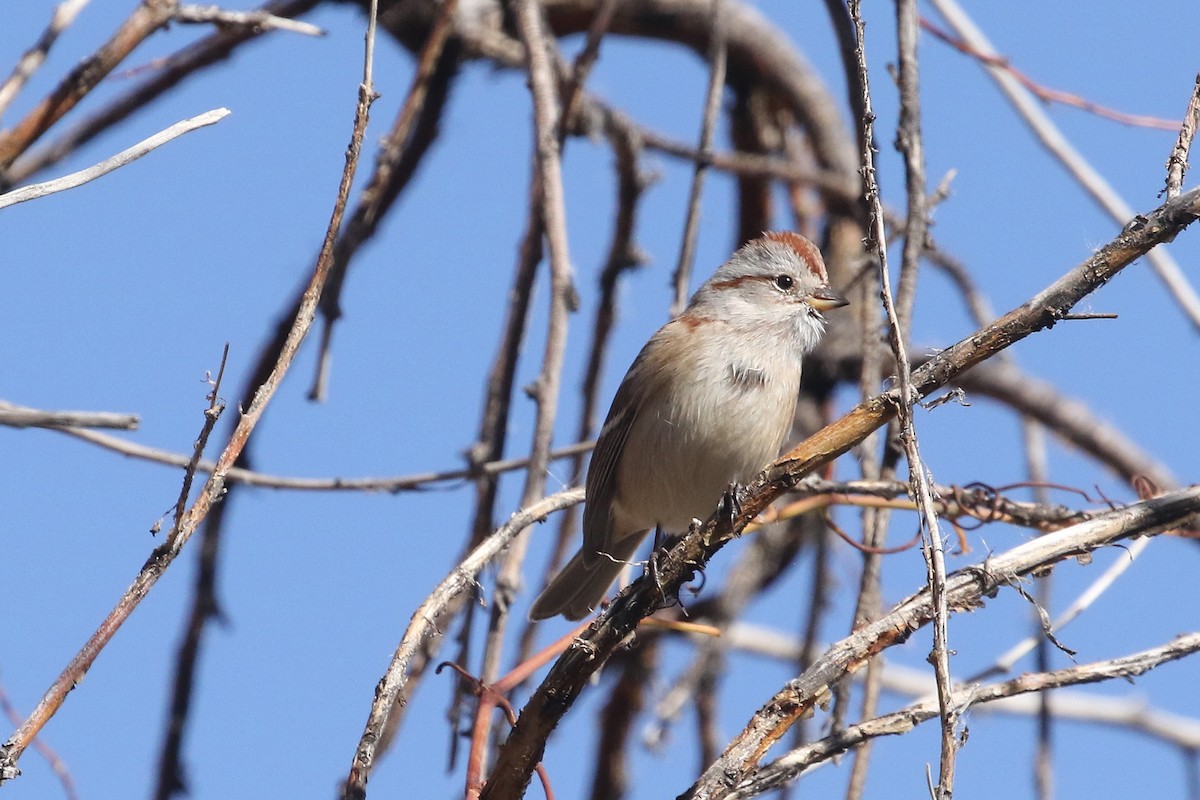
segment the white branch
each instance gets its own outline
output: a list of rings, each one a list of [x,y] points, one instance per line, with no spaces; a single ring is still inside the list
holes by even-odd
[[[55,193],[75,188],[109,173],[138,159],[166,143],[190,131],[216,123],[231,113],[227,108],[218,108],[178,123],[150,137],[106,160],[86,169],[46,182],[25,186],[0,195],[0,209]]]

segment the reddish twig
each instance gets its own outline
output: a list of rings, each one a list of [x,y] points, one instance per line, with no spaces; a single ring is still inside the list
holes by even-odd
[[[60,781],[67,800],[78,800],[78,796],[73,779],[64,761],[44,740],[40,737],[34,740],[34,747],[46,761]],[[20,725],[22,721],[21,716],[11,702],[2,684],[0,684],[0,709],[13,725]]]
[[[489,684],[471,675],[467,670],[451,662],[444,662],[436,669],[439,674],[443,667],[449,667],[463,677],[479,699],[472,736],[471,754],[468,759],[466,782],[466,797],[470,800],[477,798],[483,785],[483,758],[488,746],[492,710],[498,706],[504,709],[511,725],[517,724],[517,717],[505,695],[525,681],[535,672],[565,651],[590,623],[584,622],[550,645],[524,661],[503,677]],[[545,788],[548,800],[554,800],[544,768],[539,764],[537,770]]]
[[[1129,114],[1088,100],[1077,94],[1050,88],[1038,83],[1014,66],[1008,58],[983,52],[966,41],[943,30],[924,17],[920,19],[921,28],[958,51],[987,65],[1000,68],[1011,74],[1029,91],[1044,102],[1067,105],[1125,125],[1164,130],[1177,131],[1180,126],[1180,122],[1147,115]]]
[[[824,521],[837,536],[849,545],[860,552],[878,556],[895,554],[909,550],[920,541],[921,535],[920,528],[910,540],[901,545],[890,547],[874,547],[857,541],[837,525],[827,514]]]
[[[413,615],[409,625],[395,652],[386,672],[378,684],[365,727],[355,752],[350,771],[342,790],[342,797],[348,800],[362,800],[384,733],[389,727],[389,718],[407,698],[410,666],[425,643],[439,635],[438,619],[455,606],[456,601],[467,589],[475,586],[478,573],[488,564],[521,532],[534,522],[545,518],[549,513],[583,501],[583,489],[574,489],[556,494],[512,516],[509,521],[487,537],[464,558],[431,593]]]

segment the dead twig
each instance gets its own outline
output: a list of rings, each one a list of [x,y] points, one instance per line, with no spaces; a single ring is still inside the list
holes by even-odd
[[[140,420],[138,415],[117,412],[63,411],[51,411],[37,409],[0,401],[0,426],[19,428],[33,427],[50,429],[93,428],[103,428],[129,430],[137,430]]]
[[[142,157],[155,149],[184,134],[216,123],[231,113],[227,108],[218,108],[178,123],[93,166],[51,181],[29,185],[0,194],[0,209],[77,187],[101,177]]]
[[[1200,651],[1200,633],[1180,635],[1164,645],[1122,657],[1051,672],[1028,673],[1010,681],[982,686],[966,685],[955,690],[950,698],[955,705],[964,709],[1007,700],[1023,694],[1122,678],[1129,679],[1169,662],[1178,660]],[[916,725],[939,716],[939,702],[927,701],[850,727],[843,731],[793,751],[766,765],[753,776],[725,796],[731,800],[757,797],[794,779],[810,768],[875,737],[905,733]]]
[[[1167,175],[1165,193],[1168,199],[1177,196],[1181,190],[1184,176],[1188,166],[1188,157],[1193,138],[1200,123],[1200,73],[1198,73],[1179,132],[1177,141],[1167,162]]]
[[[1134,216],[1133,210],[1115,190],[1070,143],[1049,117],[1028,88],[1007,69],[984,62],[989,74],[1041,143],[1064,167],[1116,224],[1123,225]],[[1200,297],[1176,262],[1165,249],[1159,248],[1146,254],[1151,266],[1188,320],[1200,331]],[[932,0],[933,4],[959,35],[975,50],[986,55],[995,56],[994,48],[956,0]],[[1178,123],[1170,123],[1170,129],[1175,130]]]
[[[711,0],[708,50],[709,75],[697,151],[699,156],[694,165],[679,256],[672,280],[674,291],[670,312],[672,318],[682,313],[686,305],[689,292],[691,272],[698,234],[701,200],[711,152],[716,119],[724,86],[726,69],[725,20],[722,11],[722,0]]]
[[[68,28],[90,0],[65,0],[56,6],[49,24],[36,43],[21,56],[9,77],[0,87],[0,116],[1,118],[23,87],[45,60],[51,48],[60,34]]]
[[[656,583],[639,580],[623,591],[585,634],[579,650],[565,653],[529,700],[492,773],[484,798],[506,797],[518,793],[532,774],[533,765],[540,759],[547,736],[585,686],[590,676],[635,627],[638,621],[658,607],[664,592],[673,593],[775,498],[809,472],[839,456],[893,417],[900,399],[897,389],[867,400],[775,462],[743,495],[740,514],[731,520],[724,516],[687,535],[661,559]],[[1200,190],[1191,190],[1127,225],[1122,234],[1026,303],[940,353],[912,372],[915,396],[924,397],[963,372],[1035,332],[1050,326],[1059,314],[1068,312],[1075,304],[1161,241],[1168,240],[1200,216]],[[744,767],[730,767],[735,775]],[[725,767],[720,761],[712,769]]]
[[[927,19],[921,18],[920,23],[922,28],[944,43],[990,67],[1004,70],[1040,100],[1046,103],[1057,103],[1073,107],[1122,124],[1161,130],[1177,130],[1179,122],[1146,115],[1131,114],[1107,107],[1089,100],[1077,94],[1047,87],[1035,81],[1013,65],[1009,59],[994,52],[989,48],[982,48],[968,37],[958,38],[939,28]]]
[[[247,11],[230,11],[215,5],[198,5],[190,4],[178,6],[173,15],[173,20],[182,23],[209,23],[224,27],[243,27],[251,29],[257,33],[273,30],[281,30],[311,36],[325,36],[324,30],[312,24],[275,15],[263,10]]]
[[[477,574],[500,553],[516,535],[555,511],[582,502],[584,493],[581,487],[549,496],[533,506],[513,515],[510,520],[482,542],[436,587],[414,613],[410,623],[393,656],[392,660],[378,685],[363,734],[356,749],[351,768],[342,791],[344,800],[360,800],[365,797],[367,780],[373,767],[379,741],[393,710],[405,696],[409,665],[426,640],[439,635],[438,620],[460,594],[474,585]]]
[[[947,800],[953,795],[958,713],[950,704],[951,691],[947,624],[949,613],[946,597],[946,571],[942,538],[930,486],[931,481],[921,456],[912,413],[915,396],[905,340],[904,323],[893,302],[888,268],[884,214],[874,167],[873,113],[865,54],[864,25],[858,0],[851,0],[849,6],[856,33],[855,53],[863,92],[862,149],[863,172],[868,203],[871,210],[869,236],[877,257],[880,291],[888,323],[889,337],[897,372],[899,438],[908,462],[911,491],[917,502],[923,531],[922,547],[933,606],[933,648],[928,659],[934,667],[940,704],[941,736],[940,761],[935,795],[938,800]],[[906,142],[906,168],[909,182],[910,214],[908,233],[910,245],[914,236],[921,236],[911,252],[906,245],[905,254],[914,260],[909,266],[915,292],[916,259],[923,245],[924,226],[910,217],[924,217],[924,185],[912,186],[913,181],[923,177],[919,140],[919,112],[916,106],[915,45],[916,9],[914,0],[904,0],[898,7],[902,47],[906,41],[911,51],[901,63],[914,73],[908,78],[911,106],[906,116],[902,111],[901,140]],[[902,102],[906,82],[901,80]],[[912,205],[915,194],[921,198]]]
[[[33,739],[52,716],[114,635],[171,564],[223,493],[226,473],[238,457],[290,367],[301,344],[310,329],[316,306],[324,286],[332,256],[333,244],[340,226],[357,166],[370,105],[375,98],[372,75],[375,24],[373,15],[369,21],[362,82],[359,87],[352,134],[333,210],[321,252],[275,367],[242,414],[212,473],[197,498],[182,516],[175,531],[151,555],[121,599],[48,690],[29,717],[0,748],[0,782],[18,776],[17,761]],[[0,152],[13,144],[10,139],[0,145]]]

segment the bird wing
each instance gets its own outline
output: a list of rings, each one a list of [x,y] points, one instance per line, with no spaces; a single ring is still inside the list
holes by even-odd
[[[600,552],[608,552],[614,531],[611,508],[617,488],[617,472],[626,441],[638,415],[642,399],[630,380],[640,360],[640,355],[619,387],[597,440],[587,475],[585,508],[583,519],[583,551],[585,564],[594,563]]]

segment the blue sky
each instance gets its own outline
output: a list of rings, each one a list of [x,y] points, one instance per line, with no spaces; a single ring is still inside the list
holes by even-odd
[[[234,114],[86,187],[0,212],[0,398],[27,406],[138,412],[135,442],[186,453],[202,423],[206,371],[216,369],[226,340],[231,346],[225,397],[234,401],[260,345],[313,261],[332,206],[361,71],[362,14],[340,5],[310,16],[329,36],[269,35],[99,138],[39,180],[85,167],[181,119],[223,105]],[[208,637],[186,751],[192,797],[329,797],[348,767],[376,684],[414,608],[453,563],[472,507],[469,489],[389,495],[287,493],[239,490],[228,529],[219,593],[226,619]],[[354,265],[346,291],[327,404],[307,403],[316,343],[309,341],[254,437],[255,466],[266,472],[314,476],[392,475],[458,466],[476,431],[485,368],[493,355],[525,213],[531,114],[522,76],[467,65],[436,145],[416,182]],[[0,429],[0,531],[3,537],[0,678],[15,705],[26,713],[128,585],[155,543],[147,531],[179,494],[178,471],[121,457],[47,431]],[[999,312],[1023,301],[1111,238],[1118,228],[1091,204],[1015,118],[975,63],[926,36],[921,51],[930,183],[957,168],[953,197],[936,210],[936,240],[967,263]],[[1119,312],[1118,321],[1065,324],[1021,343],[1012,353],[1029,374],[1052,381],[1148,448],[1186,484],[1196,480],[1199,339],[1142,262],[1082,304],[1086,310]],[[1179,118],[1195,78],[1200,19],[1187,3],[970,4],[969,10],[998,47],[1033,78],[1125,111]],[[184,553],[44,730],[86,798],[145,796],[151,789],[176,643],[190,592],[194,553]],[[1200,554],[1195,545],[1163,537],[1063,638],[1082,663],[1152,646],[1198,626],[1192,586]],[[691,169],[651,153],[645,166],[660,173],[640,212],[637,240],[652,262],[625,280],[604,402],[644,339],[664,321]],[[570,443],[612,202],[611,155],[601,143],[571,141],[564,168],[571,251],[584,304],[573,320],[556,444]],[[706,76],[693,54],[609,39],[590,87],[648,125],[687,141],[695,138]],[[1067,723],[1058,730],[1060,796],[1183,796],[1184,764],[1172,750],[1127,733]],[[924,453],[938,481],[1017,482],[1024,474],[1016,419],[986,400],[917,415]],[[429,677],[414,700],[397,747],[372,777],[371,796],[450,796],[460,790],[461,769],[446,775],[448,678]],[[1057,106],[1052,117],[1138,211],[1155,207],[1174,133],[1125,127]],[[959,769],[961,797],[1029,797],[1033,722],[973,714]],[[970,674],[1028,633],[1025,601],[1004,592],[982,612],[953,619],[954,671]],[[904,182],[891,143],[896,103],[885,65],[894,58],[891,6],[866,6],[885,200],[900,206]],[[94,0],[2,123],[12,125],[67,69],[106,38],[134,4]],[[924,765],[938,758],[933,727],[878,746],[868,797],[924,796]],[[758,2],[843,96],[837,53],[820,3]],[[561,797],[581,796],[588,779],[578,765],[594,743],[592,720],[604,693],[591,691],[551,742],[547,762]],[[660,797],[686,789],[696,761],[690,720],[682,721],[663,753],[637,753],[635,797]],[[973,328],[943,277],[924,272],[913,337],[919,349],[948,346]],[[728,738],[791,672],[737,656],[723,691],[720,728]],[[1200,717],[1194,658],[1128,684],[1092,687]],[[714,173],[708,180],[696,267],[698,280],[729,255],[732,181]],[[411,79],[411,58],[385,38],[377,50],[377,90],[368,146],[386,131]],[[8,10],[0,34],[0,64],[11,64],[43,29],[53,3],[25,0]],[[794,632],[807,600],[806,563],[750,613],[753,620]],[[1053,479],[1129,500],[1130,491],[1067,447],[1051,445]],[[852,607],[858,556],[838,545],[830,638],[841,634]],[[61,796],[50,769],[30,750],[6,796],[37,799]],[[895,601],[918,585],[924,570],[916,551],[886,560],[885,599]],[[1122,550],[1056,572],[1055,601],[1065,604]],[[177,25],[138,48],[128,67],[146,63],[207,32]],[[540,286],[517,385],[537,374],[546,296]],[[952,569],[1019,542],[1025,533],[997,528],[974,533],[975,555],[951,560]],[[519,399],[509,427],[509,455],[520,455],[532,436],[532,406]],[[1170,249],[1196,284],[1200,231],[1188,230]],[[813,792],[841,792],[846,761],[812,777]],[[929,641],[920,633],[889,658],[921,667]],[[538,527],[527,575],[541,571],[553,526]],[[116,76],[83,104],[85,114],[130,84]],[[521,477],[504,481],[500,517],[516,506]],[[667,646],[668,676],[686,664],[689,644]],[[568,481],[563,464],[547,480],[551,492]],[[716,576],[737,557],[735,543],[714,566]]]

